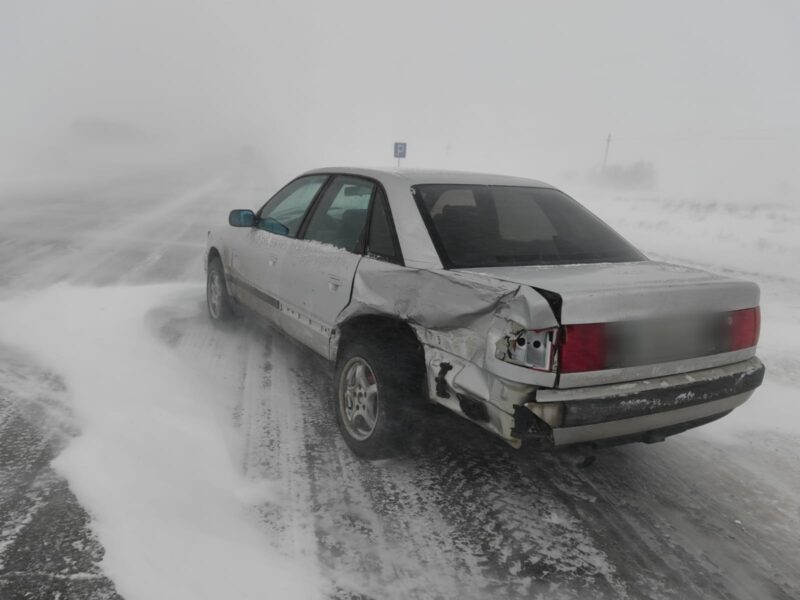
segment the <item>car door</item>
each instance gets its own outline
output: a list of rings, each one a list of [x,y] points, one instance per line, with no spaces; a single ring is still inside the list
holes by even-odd
[[[257,213],[255,225],[242,231],[239,243],[235,244],[231,261],[230,277],[234,293],[239,300],[253,310],[279,323],[280,299],[280,289],[279,268],[287,253],[292,240],[298,233],[309,208],[328,179],[328,175],[312,175],[298,178],[291,182],[270,199]]]
[[[376,182],[358,177],[338,174],[329,183],[316,203],[299,238],[290,241],[290,249],[280,266],[280,290],[282,306],[282,326],[288,333],[324,356],[329,356],[329,342],[338,314],[349,304],[355,272],[364,252],[366,226],[372,199],[379,187]]]

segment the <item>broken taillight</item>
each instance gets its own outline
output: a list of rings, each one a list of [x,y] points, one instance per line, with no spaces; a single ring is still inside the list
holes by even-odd
[[[730,326],[730,350],[733,351],[748,348],[756,345],[759,339],[760,327],[760,307],[746,309],[729,312],[728,322]]]
[[[564,335],[560,344],[559,357],[560,371],[566,373],[593,371],[603,369],[606,363],[607,340],[605,324],[601,323],[569,325],[564,326]]]
[[[506,346],[497,356],[518,365],[541,371],[552,371],[554,359],[553,347],[556,341],[558,332],[557,327],[538,330],[523,330],[505,338]]]

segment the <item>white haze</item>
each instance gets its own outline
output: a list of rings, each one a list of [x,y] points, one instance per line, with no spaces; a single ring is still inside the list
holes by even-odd
[[[571,177],[601,164],[607,132],[613,133],[609,163],[652,162],[657,174],[657,192],[738,200],[797,200],[800,192],[795,173],[800,160],[800,7],[793,0],[754,0],[648,3],[634,1],[572,2],[305,1],[238,2],[77,0],[72,2],[5,0],[0,7],[0,179],[1,183],[129,172],[143,166],[236,161],[244,147],[251,146],[259,178],[275,184],[303,169],[330,164],[391,164],[391,142],[409,142],[408,166],[472,169],[533,176],[569,187]]]
[[[556,561],[569,583],[601,580],[624,586],[631,569],[606,554],[635,523],[664,507],[674,537],[658,548],[648,531],[642,538],[652,549],[689,550],[702,559],[674,571],[682,576],[697,564],[727,567],[744,581],[771,556],[792,555],[783,545],[756,556],[780,526],[789,529],[796,520],[796,498],[783,464],[797,464],[795,447],[777,438],[774,454],[752,453],[753,442],[777,431],[793,441],[797,433],[800,339],[798,277],[800,206],[800,4],[795,0],[555,1],[319,0],[0,0],[0,316],[0,340],[63,377],[79,431],[53,465],[91,517],[91,529],[105,550],[102,569],[125,598],[310,598],[334,594],[337,585],[377,597],[410,597],[420,581],[441,597],[480,595],[484,590],[485,539],[473,548],[427,494],[414,465],[386,469],[386,490],[404,490],[395,515],[375,512],[358,467],[339,438],[330,473],[317,489],[336,489],[321,500],[304,484],[308,459],[301,441],[313,430],[304,390],[290,372],[306,358],[292,358],[289,344],[216,332],[204,318],[201,257],[207,225],[223,224],[227,208],[259,205],[273,188],[303,170],[324,165],[392,165],[392,141],[409,143],[407,166],[511,173],[547,180],[570,191],[651,256],[759,280],[764,320],[759,352],[769,370],[764,390],[730,417],[686,436],[711,443],[709,456],[694,456],[677,444],[610,464],[654,466],[674,494],[660,504],[648,496],[655,479],[643,478],[644,501],[628,487],[590,488],[602,524],[578,517],[585,503],[561,500],[573,484],[555,483],[556,501],[544,485],[521,535],[534,560]],[[315,536],[320,530],[336,543],[350,538],[325,511],[340,500],[351,514],[380,534],[363,549],[399,588],[339,560],[331,570]],[[746,509],[752,533],[730,536],[729,548],[696,524],[704,485],[723,501],[713,527],[750,506],[749,489],[763,489],[772,521]],[[657,183],[646,190],[598,189],[595,178],[611,132],[610,167],[651,163]],[[161,310],[183,323],[188,340],[178,350],[164,344],[164,332],[152,325]],[[249,416],[255,442],[230,421],[238,401],[275,410]],[[381,532],[386,523],[410,514],[408,532],[412,552]],[[719,456],[735,488],[695,480]],[[530,499],[513,504],[529,483],[499,488],[513,499],[502,511],[529,516]],[[730,465],[743,455],[754,467],[736,471]],[[168,179],[176,171],[189,177],[178,186]],[[268,353],[274,379],[263,382]],[[766,571],[779,585],[782,566]],[[612,541],[601,537],[608,526],[616,530]]]

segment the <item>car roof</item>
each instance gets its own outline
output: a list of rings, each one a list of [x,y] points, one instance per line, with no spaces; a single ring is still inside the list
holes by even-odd
[[[372,178],[382,182],[403,183],[409,186],[427,184],[460,184],[483,185],[498,185],[552,188],[551,185],[537,180],[513,176],[458,171],[393,168],[332,167],[307,171],[304,175],[315,174],[348,174],[359,175]]]
[[[411,194],[411,186],[426,184],[452,184],[517,186],[552,189],[551,185],[535,180],[509,176],[452,171],[385,168],[331,167],[312,170],[304,174],[347,174],[374,179],[381,183],[386,191],[388,201],[405,265],[414,268],[442,268],[442,263],[418,208]]]

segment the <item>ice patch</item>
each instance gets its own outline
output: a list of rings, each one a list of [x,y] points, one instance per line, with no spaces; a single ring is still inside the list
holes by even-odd
[[[126,599],[312,598],[320,596],[316,564],[305,555],[289,557],[273,546],[249,507],[275,497],[270,482],[248,480],[242,473],[239,441],[214,380],[201,376],[144,327],[148,311],[168,303],[195,301],[202,291],[194,285],[170,285],[104,288],[81,288],[59,285],[41,292],[0,303],[0,340],[29,352],[64,377],[80,432],[53,464],[68,481],[71,489],[93,517],[93,527],[106,552],[101,566]]]

